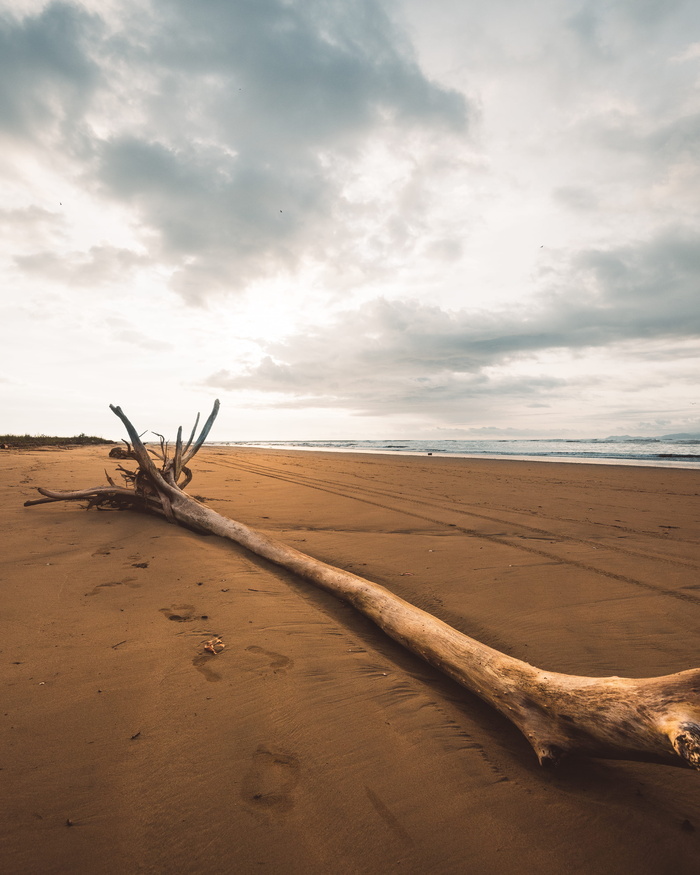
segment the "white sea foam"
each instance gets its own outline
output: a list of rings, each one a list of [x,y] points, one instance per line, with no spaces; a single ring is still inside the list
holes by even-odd
[[[435,441],[413,440],[248,441],[218,441],[217,446],[244,446],[268,448],[422,455],[498,458],[616,464],[638,464],[669,467],[700,468],[700,440],[667,440],[655,438],[632,438],[634,439],[548,440],[441,440]]]

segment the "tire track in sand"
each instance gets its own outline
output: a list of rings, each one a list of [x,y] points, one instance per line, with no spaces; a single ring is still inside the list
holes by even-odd
[[[374,487],[356,486],[348,489],[347,484],[340,485],[337,481],[314,478],[304,474],[284,472],[254,464],[217,457],[215,464],[222,467],[297,485],[367,504],[447,528],[454,529],[471,537],[540,557],[640,588],[656,594],[700,606],[700,596],[674,590],[627,575],[619,573],[533,546],[517,543],[518,535],[506,535],[481,532],[473,528],[447,521],[400,506],[401,502],[408,502],[430,508],[509,526],[550,538],[561,543],[578,543],[593,547],[602,552],[618,553],[665,564],[679,564],[683,566],[698,567],[683,560],[676,560],[607,545],[598,545],[593,541],[572,536],[565,537],[541,528],[452,506],[446,507],[440,503],[393,494],[391,490],[381,490]],[[379,501],[375,498],[385,498],[395,504]]]

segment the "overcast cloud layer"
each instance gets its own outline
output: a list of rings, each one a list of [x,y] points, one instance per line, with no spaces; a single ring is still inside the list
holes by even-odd
[[[700,430],[695,388],[700,376],[700,7],[689,0],[434,0],[197,0],[106,0],[78,3],[0,0],[0,229],[3,431],[120,433],[106,405],[119,402],[141,426],[168,430],[219,394],[224,402],[217,437],[248,439],[456,436],[498,434],[589,436]]]

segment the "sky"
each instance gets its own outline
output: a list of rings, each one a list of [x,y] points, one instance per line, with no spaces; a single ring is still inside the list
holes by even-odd
[[[0,0],[0,433],[122,435],[108,404],[120,404],[137,427],[171,435],[219,398],[223,406],[211,438],[223,440],[576,437],[700,431],[700,4],[693,0],[238,0]]]

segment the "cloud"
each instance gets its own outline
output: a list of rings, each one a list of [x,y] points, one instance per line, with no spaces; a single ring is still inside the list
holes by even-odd
[[[574,257],[568,284],[572,289],[577,286],[586,291],[597,304],[594,308],[578,305],[574,312],[578,310],[582,331],[590,333],[594,346],[604,341],[631,338],[672,338],[697,337],[700,333],[700,307],[698,301],[698,284],[700,280],[700,234],[695,230],[679,227],[671,227],[661,231],[651,240],[606,250],[587,250]]]
[[[378,215],[387,226],[401,212],[404,223],[425,214],[425,202],[411,209],[400,186],[380,186],[373,197],[353,199],[352,186],[368,172],[369,153],[382,142],[392,155],[402,151],[413,172],[406,185],[415,184],[415,168],[430,150],[430,140],[465,136],[471,110],[463,94],[430,81],[421,70],[407,38],[382,5],[363,0],[349,4],[335,0],[199,0],[155,0],[148,6],[131,1],[91,13],[76,5],[54,1],[37,13],[0,19],[0,129],[73,165],[65,173],[95,197],[128,209],[132,228],[153,262],[167,265],[175,289],[190,303],[203,302],[213,292],[244,289],[254,279],[293,271],[310,259],[321,262],[376,238]],[[373,211],[369,204],[379,198],[392,203]],[[43,255],[19,265],[35,269]],[[424,162],[423,176],[439,172]]]
[[[157,352],[166,352],[174,349],[174,345],[171,343],[155,339],[139,331],[131,329],[125,329],[115,332],[114,340],[136,346],[142,349]]]
[[[145,256],[127,249],[105,245],[92,247],[86,252],[66,252],[59,254],[52,250],[36,252],[29,255],[17,256],[14,261],[18,268],[26,273],[61,281],[66,284],[93,287],[117,281],[122,282],[135,270],[149,261]]]
[[[243,374],[222,370],[205,380],[210,387],[282,393],[288,398],[275,406],[315,405],[353,409],[366,413],[458,410],[460,403],[489,398],[516,399],[532,408],[542,406],[575,386],[575,380],[555,374],[534,374],[522,369],[522,362],[555,351],[583,352],[597,348],[613,349],[634,342],[636,357],[643,360],[646,345],[650,343],[650,359],[659,354],[652,342],[700,338],[700,309],[697,290],[700,279],[700,241],[697,234],[678,228],[665,230],[652,240],[608,250],[585,250],[573,256],[559,277],[546,276],[547,287],[536,300],[506,311],[449,310],[415,301],[378,299],[345,313],[333,324],[319,328],[310,327],[280,343],[270,345],[260,363]],[[592,374],[585,382],[591,386],[596,379]]]
[[[570,185],[572,186],[562,186],[554,189],[552,193],[553,200],[558,204],[578,212],[590,212],[594,210],[598,207],[599,203],[598,199],[594,192],[589,188],[582,186]]]
[[[100,80],[99,66],[90,56],[90,46],[100,38],[101,28],[99,19],[73,4],[55,1],[36,14],[23,17],[7,14],[0,17],[0,133],[22,140],[44,140],[59,130],[66,141],[72,140],[71,128],[81,121]]]
[[[61,219],[58,214],[37,206],[33,205],[25,208],[0,210],[0,227],[5,232],[16,231],[24,235],[41,233],[45,228],[52,229],[60,225]]]
[[[32,336],[37,387],[53,372],[60,396],[73,347],[97,336],[105,381],[124,379],[104,358],[129,353],[133,391],[146,393],[156,359],[171,382],[200,392],[202,384],[242,390],[238,398],[280,413],[279,422],[310,423],[308,434],[359,414],[402,417],[403,428],[420,430],[422,415],[433,423],[526,429],[537,422],[603,421],[623,409],[640,421],[677,420],[689,406],[697,373],[700,114],[697,99],[699,5],[688,0],[527,0],[487,4],[414,0],[148,0],[5,0],[0,18],[0,164],[3,285],[13,290],[2,325],[8,350]],[[127,313],[129,325],[108,322]]]
[[[517,438],[525,438],[530,437],[535,438],[540,435],[540,431],[530,429],[490,426],[486,426],[470,428],[449,427],[438,427],[434,429],[436,438],[451,439],[460,439],[501,438],[505,440]]]
[[[308,330],[270,348],[270,354],[245,375],[222,370],[206,379],[207,386],[228,389],[250,389],[287,395],[274,406],[299,406],[344,407],[367,413],[393,413],[420,409],[423,413],[448,409],[463,401],[497,393],[523,396],[540,394],[564,385],[555,377],[516,377],[496,378],[485,373],[485,369],[510,354],[536,345],[531,333],[521,330],[518,338],[515,322],[511,334],[504,334],[498,320],[487,314],[452,312],[413,301],[390,301],[379,299],[347,313],[329,327]]]

